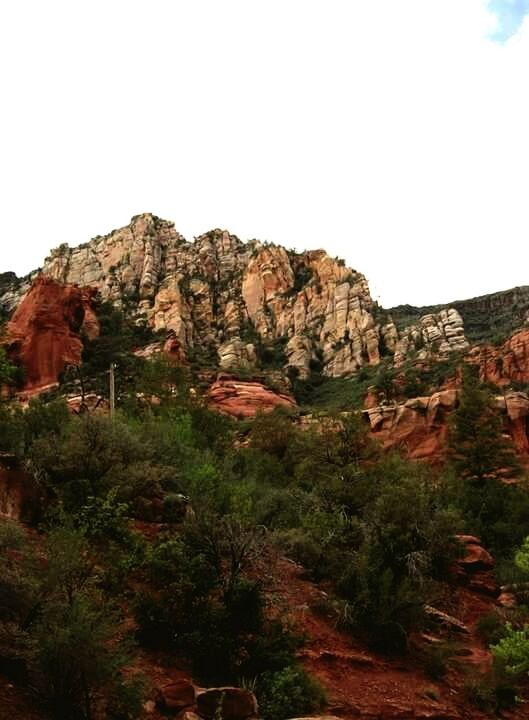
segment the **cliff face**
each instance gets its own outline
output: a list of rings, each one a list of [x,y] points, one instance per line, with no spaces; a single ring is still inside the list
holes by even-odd
[[[215,348],[220,366],[224,371],[241,367],[260,369],[263,364],[263,350],[277,349],[275,364],[301,377],[307,377],[313,368],[334,377],[350,374],[367,364],[378,364],[382,354],[394,357],[397,365],[418,349],[421,357],[444,355],[467,346],[461,319],[456,310],[426,316],[400,333],[388,315],[379,322],[379,308],[373,303],[365,277],[320,250],[297,254],[278,246],[252,241],[244,243],[226,231],[214,230],[189,243],[175,230],[172,223],[146,214],[135,217],[128,226],[75,248],[61,245],[46,259],[43,270],[45,276],[61,283],[96,288],[104,300],[129,307],[155,329],[170,331],[184,353],[193,348]],[[0,306],[10,310],[28,289],[27,281],[15,281],[11,276],[0,290]]]
[[[82,349],[81,332],[92,338],[99,333],[99,325],[93,307],[93,302],[97,291],[92,288],[82,288],[62,285],[49,278],[42,276],[36,279],[16,310],[7,326],[5,342],[9,358],[25,368],[25,390],[31,393],[40,391],[56,383],[67,364],[80,364]]]
[[[445,455],[448,432],[448,423],[451,412],[457,407],[459,390],[455,388],[448,388],[428,396],[412,398],[404,402],[371,407],[363,411],[374,437],[386,447],[400,449],[410,458],[427,460],[434,462],[442,460]],[[529,397],[524,393],[511,391],[504,396],[495,397],[496,408],[502,418],[505,432],[509,434],[521,455],[526,457],[529,450]]]
[[[452,302],[449,306],[458,311],[464,322],[466,336],[471,343],[478,342],[485,342],[509,335],[529,323],[529,286],[523,286],[486,295]],[[396,322],[399,326],[416,323],[420,317],[430,314],[436,314],[448,309],[448,305],[417,307],[406,305],[401,305],[390,310]]]
[[[474,347],[469,354],[469,359],[480,366],[480,372],[482,380],[492,382],[498,385],[505,385],[513,382],[523,384],[529,384],[529,327],[515,333],[502,344],[496,347],[488,344]]]

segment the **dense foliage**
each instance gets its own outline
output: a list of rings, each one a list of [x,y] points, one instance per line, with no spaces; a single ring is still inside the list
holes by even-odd
[[[424,607],[438,599],[453,580],[450,569],[459,550],[453,534],[464,532],[480,534],[488,548],[517,571],[527,573],[529,500],[512,447],[506,441],[487,392],[472,373],[466,372],[461,401],[452,421],[450,463],[440,472],[383,451],[371,438],[362,416],[350,411],[370,383],[389,398],[396,390],[395,377],[389,366],[365,371],[357,381],[297,380],[295,389],[306,402],[327,411],[301,429],[286,412],[278,410],[240,425],[207,410],[189,389],[184,372],[161,358],[145,361],[130,355],[142,329],[128,330],[127,348],[114,340],[123,333],[123,316],[107,308],[108,332],[85,350],[84,380],[90,371],[92,387],[103,390],[108,362],[119,363],[118,411],[113,421],[103,412],[71,415],[62,399],[32,400],[26,410],[0,403],[0,450],[14,454],[37,479],[48,500],[41,527],[28,537],[9,523],[0,524],[0,662],[17,681],[29,683],[56,719],[92,718],[103,707],[110,718],[138,718],[142,679],[130,671],[130,643],[187,659],[197,680],[205,684],[243,683],[256,689],[264,720],[276,720],[308,714],[326,702],[323,691],[298,663],[297,652],[304,641],[281,608],[262,571],[269,557],[279,552],[301,563],[308,578],[325,582],[336,623],[383,653],[407,653],[412,633],[428,626]],[[494,627],[494,654],[509,668],[525,668],[527,632],[523,625]],[[407,383],[426,382],[429,378],[409,375]],[[521,480],[515,484],[502,482],[506,476]]]

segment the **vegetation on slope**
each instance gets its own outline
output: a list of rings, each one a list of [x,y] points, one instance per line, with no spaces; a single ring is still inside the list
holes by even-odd
[[[438,313],[442,310],[451,307],[457,309],[463,318],[465,329],[465,335],[470,342],[487,342],[498,343],[504,340],[523,325],[529,311],[529,286],[521,286],[509,290],[442,305],[416,307],[409,305],[396,306],[388,311],[399,329],[416,323],[421,316],[432,313]]]
[[[490,406],[490,394],[469,372],[465,377],[462,400],[453,420],[450,463],[440,472],[380,451],[357,414],[325,413],[301,431],[287,414],[277,411],[243,426],[207,410],[191,392],[181,370],[161,359],[134,360],[109,338],[120,337],[121,319],[109,314],[109,332],[88,348],[85,367],[102,384],[108,360],[123,362],[118,411],[113,422],[104,414],[69,415],[63,400],[33,400],[25,412],[4,402],[0,407],[0,450],[16,454],[45,488],[48,500],[38,536],[28,540],[9,524],[1,525],[0,658],[17,682],[27,682],[54,718],[138,718],[143,694],[141,678],[128,672],[133,643],[188,660],[198,682],[219,684],[242,683],[255,687],[264,720],[279,720],[316,711],[324,701],[324,694],[298,663],[297,654],[302,642],[269,596],[261,563],[274,548],[301,563],[310,578],[325,582],[341,626],[382,653],[404,654],[410,651],[410,638],[430,623],[424,607],[439,600],[453,581],[450,567],[457,555],[456,532],[478,533],[514,579],[528,578],[522,556],[529,523],[529,494],[523,483],[507,484],[502,479],[521,475]],[[490,681],[490,696],[500,701],[506,674],[513,689],[523,685],[527,657],[523,610],[495,628],[496,677]],[[356,403],[352,384],[350,394],[337,403],[345,388],[338,386],[317,405],[343,411]],[[304,389],[310,406],[325,385]],[[363,382],[389,386],[384,377],[366,374]]]

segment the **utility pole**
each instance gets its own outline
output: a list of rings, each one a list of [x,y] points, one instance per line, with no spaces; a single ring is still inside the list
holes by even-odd
[[[110,417],[113,421],[115,413],[115,364],[111,362],[110,367],[109,377],[110,403]]]

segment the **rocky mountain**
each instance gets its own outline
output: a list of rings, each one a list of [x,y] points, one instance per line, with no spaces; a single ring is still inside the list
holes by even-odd
[[[461,316],[455,308],[442,308],[437,312],[428,312],[398,329],[390,313],[385,312],[373,301],[365,276],[321,250],[296,253],[279,246],[254,240],[244,243],[226,231],[213,230],[188,243],[176,230],[173,224],[149,214],[133,217],[129,225],[72,249],[66,243],[51,252],[42,269],[43,276],[66,285],[98,289],[101,299],[129,309],[137,322],[171,335],[185,354],[197,349],[216,353],[221,370],[257,369],[272,365],[296,377],[307,378],[314,369],[330,377],[349,376],[365,365],[376,365],[386,356],[400,366],[410,355],[424,360],[430,356],[443,357],[468,347]],[[9,272],[0,277],[0,307],[8,315],[29,292],[37,272],[21,280]]]
[[[465,300],[454,301],[447,306],[434,306],[416,307],[409,305],[403,305],[392,308],[390,311],[398,327],[417,322],[420,317],[433,313],[437,313],[450,307],[454,308],[463,319],[466,336],[470,342],[479,342],[503,339],[508,335],[525,325],[529,322],[529,286],[523,286]]]
[[[88,670],[123,640],[134,640],[130,657],[112,657],[104,685],[97,666],[89,698],[84,683],[69,689],[70,717],[209,720],[296,719],[333,720],[414,718],[424,720],[483,720],[500,709],[514,720],[526,717],[527,677],[508,682],[493,669],[494,641],[511,633],[511,621],[526,623],[527,582],[518,583],[516,554],[526,546],[529,506],[524,478],[529,464],[529,289],[523,288],[441,307],[384,309],[372,300],[365,277],[322,250],[299,252],[214,230],[188,242],[167,222],[149,214],[134,217],[128,226],[72,249],[66,244],[52,251],[41,269],[22,279],[11,273],[0,274],[1,366],[6,402],[0,403],[0,545],[5,546],[0,626],[0,707],[9,707],[12,718],[44,720],[50,699],[62,710],[66,697],[55,698],[47,645],[77,618],[68,592],[72,566],[88,580],[75,590],[81,601],[115,623],[104,635],[91,623],[81,643],[96,642]],[[478,471],[445,467],[454,450],[472,459],[497,452],[497,464]],[[61,536],[46,525],[34,527],[58,502]],[[111,412],[108,368],[116,362],[116,413]],[[89,655],[76,645],[66,654],[68,666]],[[470,426],[456,448],[453,427]],[[39,603],[28,617],[32,588]],[[478,412],[468,415],[469,396]],[[160,355],[170,362],[145,362]]]

